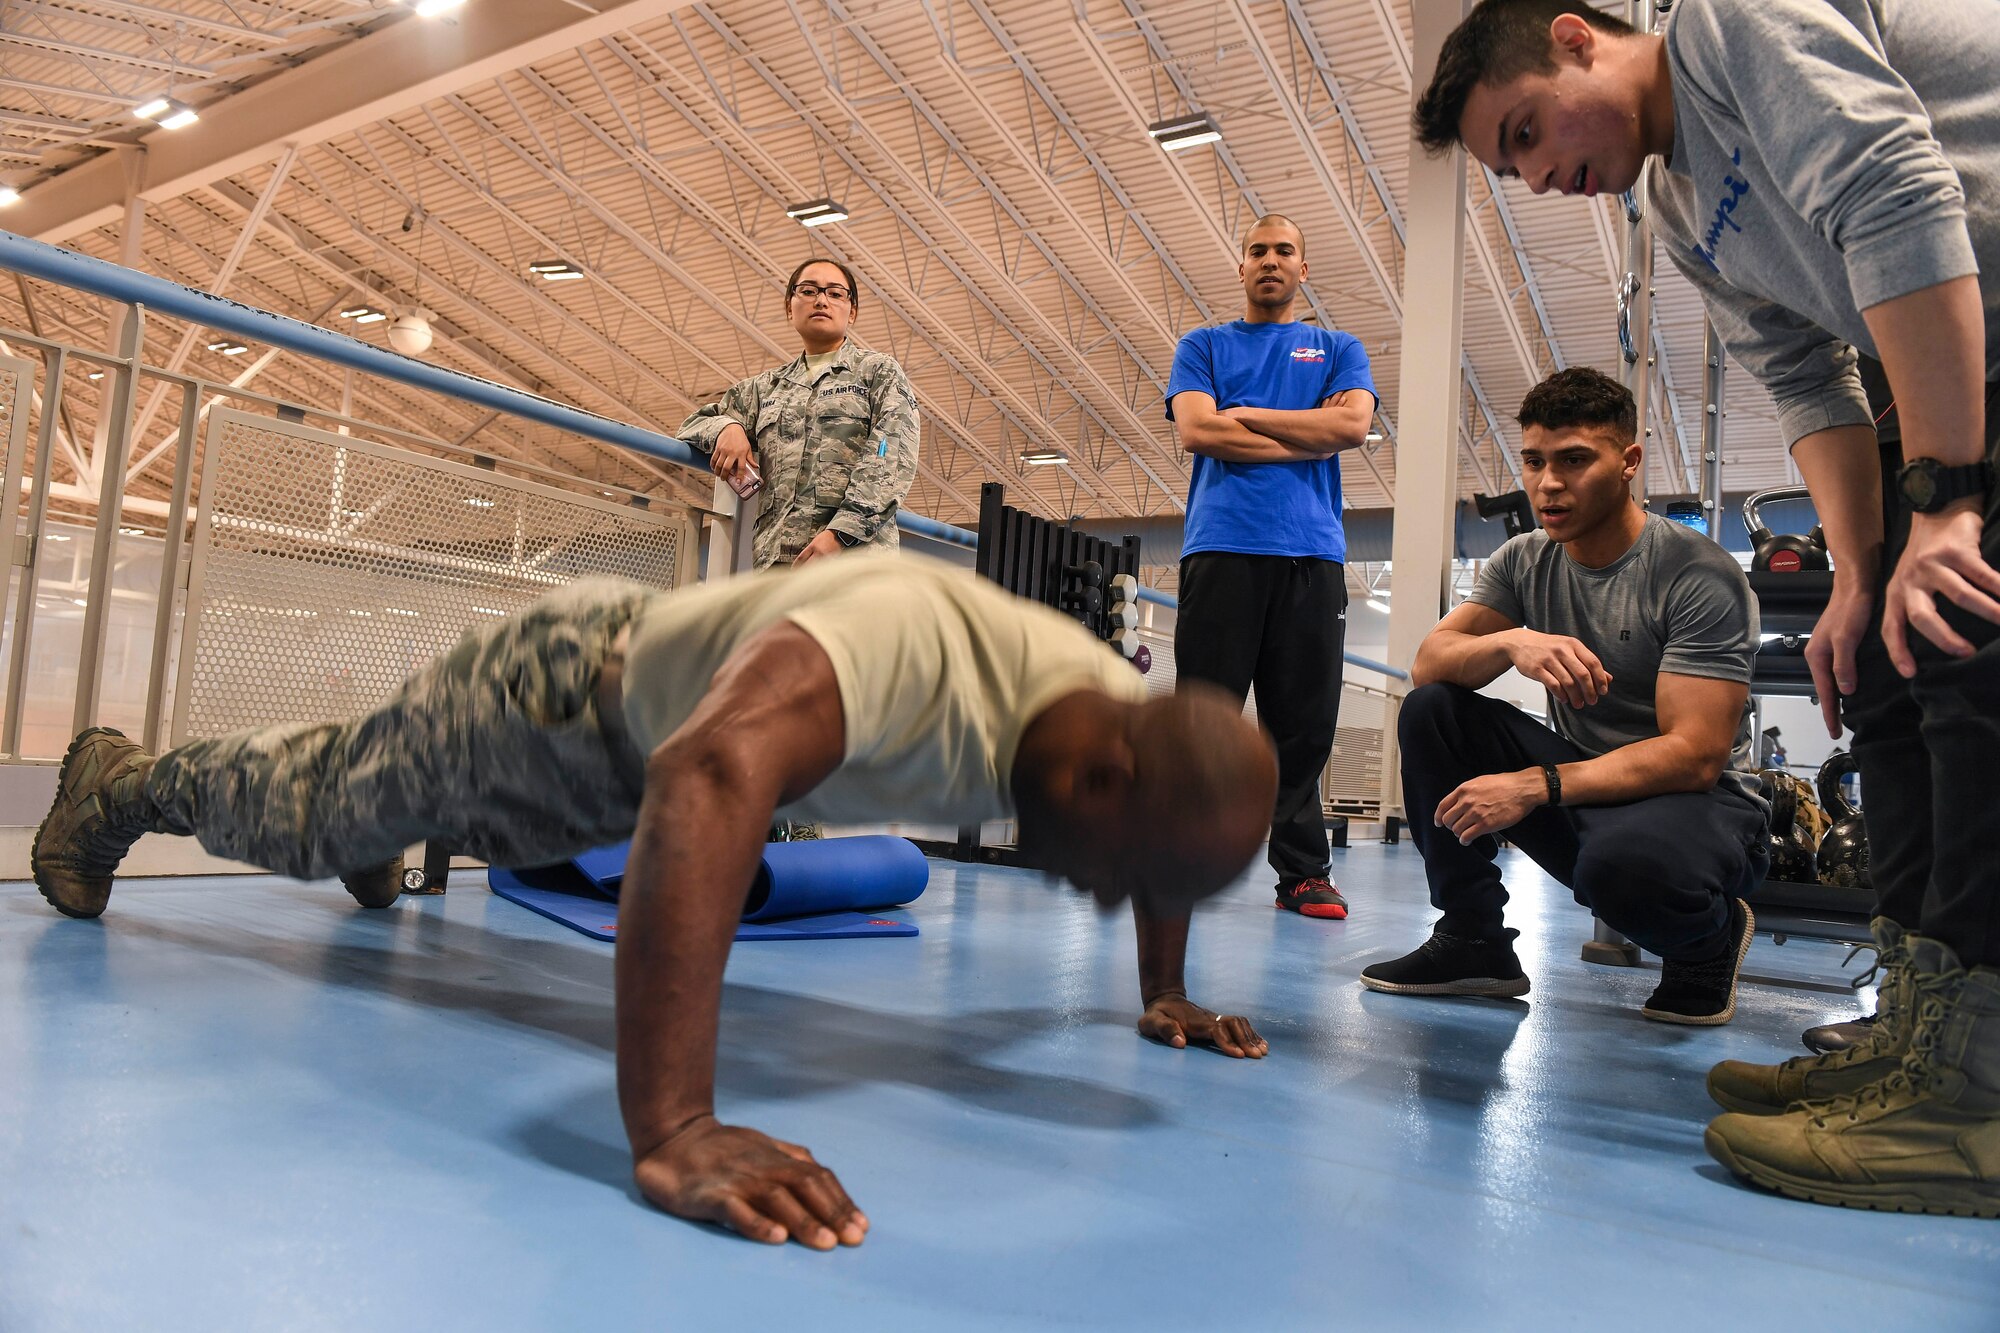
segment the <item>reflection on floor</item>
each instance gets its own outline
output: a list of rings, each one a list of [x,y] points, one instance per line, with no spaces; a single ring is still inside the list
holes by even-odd
[[[743,945],[731,961],[719,1077],[725,1116],[812,1146],[875,1221],[864,1248],[830,1255],[764,1248],[661,1216],[634,1202],[612,1093],[610,950],[499,900],[462,871],[448,896],[360,913],[334,884],[190,879],[123,884],[101,924],[58,919],[27,886],[0,886],[0,1329],[281,1328],[1279,1329],[2000,1327],[2000,1225],[1819,1209],[1740,1188],[1702,1154],[1703,1072],[1717,1058],[1791,1055],[1802,1027],[1855,1010],[1834,945],[1757,941],[1737,1022],[1724,1030],[1666,1029],[1636,1014],[1656,975],[1581,964],[1587,917],[1523,862],[1514,875],[1530,1002],[1422,1001],[1365,993],[1354,980],[1363,963],[1417,943],[1429,922],[1419,860],[1407,845],[1342,851],[1335,868],[1356,909],[1345,925],[1273,912],[1262,874],[1248,877],[1195,922],[1194,998],[1255,1016],[1273,1049],[1259,1065],[1148,1045],[1136,1035],[1131,926],[1026,872],[935,865],[916,940]]]

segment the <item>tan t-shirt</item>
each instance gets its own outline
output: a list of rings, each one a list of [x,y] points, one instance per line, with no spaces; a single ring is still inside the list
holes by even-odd
[[[695,710],[717,671],[738,646],[773,624],[788,620],[806,631],[828,655],[839,685],[845,726],[845,760],[817,789],[784,810],[786,817],[841,822],[973,823],[1012,815],[1011,768],[1022,731],[1042,710],[1067,693],[1089,689],[1134,702],[1147,698],[1141,674],[1074,620],[1011,594],[966,570],[913,554],[858,552],[825,558],[797,571],[775,570],[729,578],[663,596],[644,611],[634,627],[623,685],[627,717],[636,743],[649,753]]]

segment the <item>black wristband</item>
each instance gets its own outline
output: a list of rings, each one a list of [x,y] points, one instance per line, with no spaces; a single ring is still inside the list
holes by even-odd
[[[1541,764],[1541,768],[1547,789],[1547,805],[1560,807],[1562,794],[1561,782],[1558,769],[1555,764]]]

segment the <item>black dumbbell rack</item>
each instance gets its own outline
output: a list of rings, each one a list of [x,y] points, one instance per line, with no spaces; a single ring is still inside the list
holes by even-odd
[[[975,571],[1009,591],[1070,614],[1108,644],[1117,627],[1111,619],[1111,582],[1120,573],[1138,577],[1140,538],[1130,534],[1115,543],[1006,505],[1004,485],[990,482],[982,486]],[[1020,864],[1012,846],[983,846],[978,826],[962,828],[953,844],[914,840],[927,854],[995,864]]]
[[[1108,641],[1116,628],[1111,621],[1110,583],[1119,573],[1138,577],[1139,538],[1132,534],[1115,543],[1036,516],[1004,503],[1004,485],[988,482],[982,488],[976,572],[1016,594],[1043,603],[1072,615],[1099,637]],[[1079,571],[1096,564],[1098,598],[1086,598],[1087,585]]]

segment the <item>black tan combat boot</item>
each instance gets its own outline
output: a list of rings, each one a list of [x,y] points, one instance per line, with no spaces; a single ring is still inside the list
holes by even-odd
[[[172,832],[144,788],[155,758],[113,728],[89,728],[78,735],[68,749],[59,773],[57,794],[50,812],[38,829],[30,852],[33,878],[46,901],[68,916],[95,918],[105,910],[112,887],[112,875],[132,844],[147,832]]]
[[[340,877],[347,890],[361,907],[374,909],[385,908],[395,904],[402,892],[405,867],[403,857],[399,854],[392,862],[345,874]]]
[[[1704,1143],[1712,1156],[1736,1174],[1767,1188],[1815,1202],[1874,1210],[2000,1218],[2000,967],[1965,968],[1943,943],[1914,934],[1907,936],[1911,1030],[1908,1049],[1897,1072],[1848,1096],[1807,1102],[1780,1116],[1722,1115],[1708,1125]]]
[[[1812,1099],[1825,1099],[1852,1093],[1895,1072],[1907,1050],[1912,1025],[1908,991],[1908,948],[1903,928],[1887,918],[1877,917],[1871,923],[1879,952],[1880,979],[1877,1021],[1869,1027],[1866,1039],[1836,1053],[1790,1059],[1778,1064],[1754,1064],[1732,1060],[1719,1063],[1710,1072],[1706,1083],[1712,1099],[1726,1110],[1748,1114],[1777,1115],[1796,1103]]]

